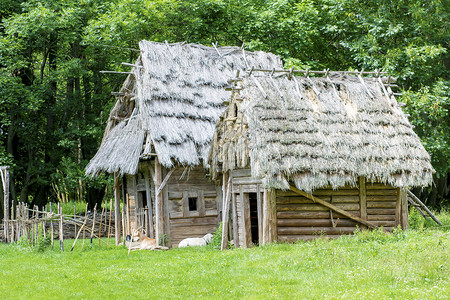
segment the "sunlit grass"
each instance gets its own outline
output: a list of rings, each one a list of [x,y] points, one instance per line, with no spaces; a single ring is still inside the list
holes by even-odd
[[[87,239],[81,252],[82,241],[78,241],[74,251],[70,253],[71,239],[65,242],[65,252],[61,252],[55,242],[55,249],[39,252],[34,248],[18,245],[0,245],[0,294],[3,299],[110,298],[114,299],[123,298],[246,298],[257,299],[261,298],[350,299],[450,299],[450,236],[447,230],[423,229],[389,234],[376,231],[360,233],[354,237],[345,237],[335,240],[316,240],[312,242],[291,244],[277,244],[249,249],[218,251],[210,247],[177,249],[166,251],[135,251],[128,256],[125,247],[107,247],[104,241],[100,247],[96,239],[92,245]]]

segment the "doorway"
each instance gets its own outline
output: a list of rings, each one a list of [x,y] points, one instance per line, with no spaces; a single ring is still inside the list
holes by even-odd
[[[258,212],[258,208],[257,193],[249,193],[248,196],[249,196],[250,216],[251,236],[251,241],[254,245],[258,245],[259,243],[259,237]]]

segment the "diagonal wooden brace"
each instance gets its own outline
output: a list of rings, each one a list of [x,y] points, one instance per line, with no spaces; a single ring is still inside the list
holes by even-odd
[[[293,186],[289,186],[290,190],[311,200],[315,202],[331,209],[338,213],[339,213],[357,222],[367,226],[370,228],[377,228],[377,226],[354,215],[342,209],[341,209],[330,203],[314,196],[305,192],[300,190]]]

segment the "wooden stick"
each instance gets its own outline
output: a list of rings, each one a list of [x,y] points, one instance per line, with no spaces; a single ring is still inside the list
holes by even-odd
[[[371,228],[377,228],[377,226],[356,216],[325,201],[312,195],[300,190],[293,186],[290,186],[290,190],[307,198],[313,200],[313,201],[329,208],[347,217],[367,226]]]
[[[94,209],[93,221],[92,226],[90,240],[91,245],[93,242],[93,237],[95,226],[96,210],[97,204],[95,204]]]
[[[73,251],[75,245],[82,230],[84,230],[85,224],[86,226],[87,218],[85,218],[85,219],[77,234],[74,242],[72,246],[71,251]]]
[[[53,222],[53,218],[52,203],[50,201],[50,222],[51,238],[51,246],[53,250],[54,244],[54,233]]]
[[[87,227],[83,226],[83,240],[81,250],[82,251],[84,247],[85,237],[85,228]],[[85,215],[84,220],[85,218],[85,224],[87,221],[87,213],[88,203],[86,203],[85,211]]]
[[[427,213],[437,224],[441,226],[443,225],[433,214],[421,201],[420,199],[409,190],[407,190],[408,195],[412,198],[417,202],[419,203],[419,204]]]
[[[120,216],[120,195],[119,186],[120,188],[119,181],[120,176],[116,173],[114,173],[114,189],[115,209],[115,242],[116,246],[120,244],[121,239]]]
[[[111,226],[112,212],[112,199],[110,199],[110,209],[108,230],[107,244],[109,247],[109,242],[111,230]]]
[[[76,205],[74,205],[74,219],[76,219]],[[77,231],[77,226],[75,222],[74,228],[75,232],[74,230],[75,234]]]
[[[102,210],[100,218],[99,231],[99,246],[101,246],[101,242],[102,226],[103,216],[105,209],[105,205],[102,205]]]
[[[60,203],[58,203],[58,209],[60,216],[59,230],[60,240],[60,245],[61,251],[64,251],[63,238],[63,221],[62,206],[61,208]]]

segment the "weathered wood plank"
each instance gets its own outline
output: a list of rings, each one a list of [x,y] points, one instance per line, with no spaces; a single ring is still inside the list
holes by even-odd
[[[322,234],[352,234],[356,230],[356,226],[351,226],[349,227],[334,227],[336,228],[330,227],[282,227],[278,228],[278,234],[281,235],[293,235]]]
[[[301,218],[308,219],[320,218],[329,219],[330,215],[329,211],[300,211],[292,212],[294,211],[291,211],[287,212],[277,212],[277,218],[284,219],[297,219]],[[343,215],[336,212],[337,213],[333,213],[333,217],[336,218],[347,218],[347,217]],[[351,213],[359,217],[359,212],[355,211]]]
[[[235,180],[240,177],[251,177],[251,170],[249,169],[236,169],[231,171],[231,175],[233,178],[233,180]]]
[[[367,211],[368,215],[393,215],[395,216],[396,209],[382,209],[368,208]]]
[[[276,194],[276,190],[272,189],[271,191],[270,189],[270,205],[271,211],[270,218],[270,222],[269,241],[270,243],[276,241],[278,236],[277,223],[277,211]]]
[[[342,234],[332,235],[319,235],[315,234],[317,235],[279,235],[278,240],[278,241],[283,242],[288,242],[305,241],[310,241],[318,238],[322,238],[333,239],[341,237]]]
[[[370,208],[395,208],[396,206],[396,201],[383,201],[379,202],[373,201],[371,201],[367,203],[367,207]]]
[[[225,250],[228,246],[228,228],[229,216],[230,208],[231,186],[231,175],[230,178],[226,172],[224,175],[223,173],[223,181],[224,191],[225,193],[223,199],[224,199],[223,212],[222,229],[221,250]]]
[[[331,219],[279,219],[278,218],[277,223],[278,228],[283,227],[332,227],[333,225],[331,221]],[[342,226],[355,226],[359,223],[350,219],[337,219],[336,217],[335,221],[337,227]]]
[[[342,196],[349,195],[353,195],[357,196],[359,195],[359,191],[356,189],[335,190],[327,189],[317,189],[319,190],[315,190],[313,193],[314,196],[329,196],[334,195],[332,196],[344,195]]]
[[[367,196],[367,201],[395,201],[397,200],[397,196],[389,195],[378,195],[376,196]]]
[[[368,215],[368,220],[371,221],[395,221],[395,215]]]
[[[371,228],[376,228],[376,226],[367,221],[362,219],[358,217],[353,214],[351,214],[344,210],[335,206],[335,205],[329,203],[319,198],[304,192],[292,186],[289,186],[291,190],[298,193],[303,196],[307,197],[318,203],[323,205],[329,208],[354,220],[358,222]],[[359,193],[360,192],[356,190],[356,192],[358,192]]]
[[[397,194],[397,190],[393,188],[391,189],[367,189],[367,195],[370,196],[379,196],[377,195],[386,196],[396,196]]]
[[[284,211],[305,211],[303,210],[310,211],[329,211],[329,208],[319,204],[277,204],[277,209],[279,212]],[[359,204],[351,203],[333,203],[334,206],[344,210],[351,211],[359,211],[360,207]]]
[[[248,193],[246,193],[242,192],[242,185],[241,187],[241,193],[240,193],[242,201],[243,225],[244,224],[243,230],[244,234],[244,247],[249,247],[251,244],[252,240],[251,231],[251,227],[250,210],[249,197]]]

